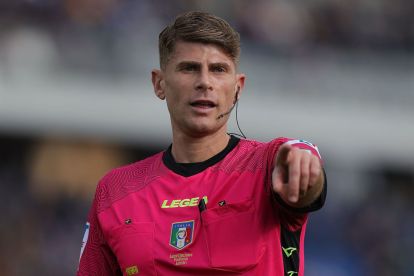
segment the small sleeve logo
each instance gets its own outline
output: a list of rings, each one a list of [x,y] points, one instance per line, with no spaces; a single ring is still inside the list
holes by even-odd
[[[286,144],[291,145],[302,149],[305,150],[307,150],[313,153],[321,159],[321,155],[317,146],[305,140],[290,140],[285,143]]]
[[[84,235],[82,241],[81,250],[79,260],[79,262],[81,258],[84,250],[86,246],[88,239],[89,234],[90,224],[89,222],[86,222],[85,226],[85,230]]]

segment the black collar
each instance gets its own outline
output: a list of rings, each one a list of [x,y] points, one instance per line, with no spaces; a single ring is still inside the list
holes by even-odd
[[[220,152],[206,161],[193,163],[177,163],[174,159],[172,155],[171,149],[173,148],[171,144],[168,149],[164,152],[163,157],[163,162],[169,169],[182,176],[187,177],[192,176],[201,172],[211,166],[212,166],[220,161],[230,152],[236,147],[240,139],[234,136],[230,135],[230,139],[226,147]]]

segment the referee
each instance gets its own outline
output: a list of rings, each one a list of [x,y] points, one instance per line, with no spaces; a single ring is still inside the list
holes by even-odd
[[[242,94],[246,76],[238,71],[240,48],[239,34],[224,20],[208,13],[198,12],[187,12],[179,16],[159,34],[160,69],[152,70],[152,82],[156,96],[166,102],[170,115],[173,141],[168,149],[144,160],[111,171],[102,178],[98,185],[86,226],[77,275],[262,275],[304,276],[304,238],[308,213],[319,209],[323,206],[326,194],[326,181],[317,147],[307,141],[285,138],[277,138],[267,143],[238,138],[227,133],[227,123],[230,114]]]

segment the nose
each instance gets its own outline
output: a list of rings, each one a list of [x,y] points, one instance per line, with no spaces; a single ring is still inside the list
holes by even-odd
[[[212,83],[210,77],[211,77],[207,69],[205,70],[201,69],[199,73],[196,81],[195,86],[196,90],[201,91],[212,90]]]

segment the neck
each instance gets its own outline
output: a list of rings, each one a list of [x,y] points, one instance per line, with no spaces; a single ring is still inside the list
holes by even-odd
[[[176,162],[181,163],[192,163],[201,162],[207,160],[222,151],[227,145],[229,141],[229,135],[224,131],[220,131],[209,135],[198,137],[192,137],[182,134],[178,135],[174,132],[173,135],[172,154]]]

